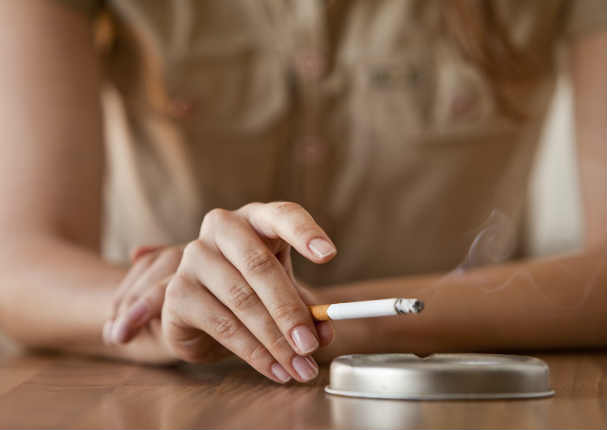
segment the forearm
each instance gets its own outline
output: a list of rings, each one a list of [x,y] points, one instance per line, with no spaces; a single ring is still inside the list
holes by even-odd
[[[604,249],[581,255],[538,260],[493,266],[472,271],[410,278],[397,278],[329,288],[323,294],[329,302],[387,297],[419,297],[427,306],[421,314],[401,317],[348,321],[336,321],[336,342],[323,353],[328,357],[343,353],[411,351],[424,354],[440,351],[486,351],[580,347],[596,347],[605,345],[605,280]]]
[[[110,316],[112,296],[126,270],[105,262],[93,252],[56,238],[37,235],[32,237],[6,238],[0,249],[0,330],[21,344],[32,347],[49,347],[57,349],[84,351],[94,353],[109,353],[102,344],[101,333],[103,323]]]
[[[65,348],[99,348],[101,323],[108,314],[112,287],[118,284],[122,270],[103,262],[96,254],[101,230],[103,166],[104,155],[101,118],[99,65],[87,19],[55,2],[43,1],[0,2],[0,54],[4,60],[0,72],[0,92],[4,96],[0,108],[0,121],[4,136],[0,145],[0,313],[0,330],[19,342],[31,346]]]

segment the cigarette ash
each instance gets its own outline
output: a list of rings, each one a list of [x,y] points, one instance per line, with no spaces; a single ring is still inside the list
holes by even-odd
[[[415,299],[404,299],[400,298],[394,303],[394,307],[397,313],[401,314],[406,313],[420,313],[424,308],[424,304],[421,300]]]

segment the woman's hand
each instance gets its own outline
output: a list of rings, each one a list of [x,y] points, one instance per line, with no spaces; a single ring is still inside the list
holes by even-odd
[[[295,203],[278,202],[266,204],[253,203],[234,211],[217,209],[208,213],[203,221],[199,238],[186,245],[182,252],[180,248],[140,249],[135,256],[137,260],[118,291],[113,322],[106,324],[104,338],[116,343],[129,342],[148,322],[161,316],[163,340],[175,357],[192,362],[213,362],[232,351],[261,373],[278,382],[286,382],[292,377],[302,382],[314,379],[319,369],[310,354],[333,339],[333,330],[328,322],[315,324],[305,303],[315,302],[313,293],[296,283],[291,267],[290,250],[291,245],[303,256],[316,263],[328,262],[337,253],[334,245],[308,212]]]
[[[163,341],[158,311],[161,307],[164,300],[164,294],[169,281],[176,271],[181,260],[183,247],[155,246],[144,246],[136,249],[131,256],[131,267],[121,282],[115,294],[113,302],[112,316],[105,324],[103,328],[103,340],[108,345],[122,345],[116,352],[118,356],[140,362],[162,364],[176,361],[167,344]]]

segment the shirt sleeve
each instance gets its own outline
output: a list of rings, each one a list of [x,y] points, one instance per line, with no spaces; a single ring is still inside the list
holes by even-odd
[[[104,0],[53,0],[68,7],[86,15],[88,18],[92,19],[96,17],[98,13],[102,10],[104,4]]]
[[[574,39],[581,36],[606,30],[606,0],[571,0],[568,6],[565,30],[565,37],[569,39]]]

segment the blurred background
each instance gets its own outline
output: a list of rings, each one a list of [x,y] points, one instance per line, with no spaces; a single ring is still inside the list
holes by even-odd
[[[561,253],[581,248],[582,218],[575,143],[571,84],[566,67],[566,59],[562,55],[561,68],[553,101],[545,126],[531,182],[528,222],[529,235],[528,250],[531,256],[542,256]]]

